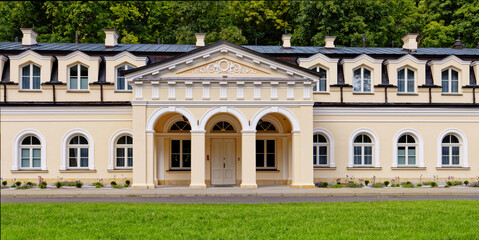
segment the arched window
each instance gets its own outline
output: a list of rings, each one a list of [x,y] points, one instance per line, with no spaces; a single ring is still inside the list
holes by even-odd
[[[234,127],[228,122],[224,121],[221,121],[219,122],[214,125],[212,130],[215,131],[234,131]]]
[[[22,80],[21,89],[25,90],[40,89],[41,79],[41,68],[33,64],[29,64],[25,66],[23,66],[21,72]]]
[[[356,136],[353,143],[353,149],[354,165],[361,166],[365,165],[366,166],[372,165],[373,155],[373,149],[374,145],[371,139],[368,135],[364,134],[359,134],[361,135]]]
[[[68,168],[72,169],[79,168],[88,168],[89,164],[88,162],[89,160],[89,145],[88,141],[85,137],[80,135],[76,135],[71,138],[67,145],[68,161]]]
[[[397,156],[398,166],[415,166],[417,163],[416,159],[417,155],[417,142],[415,138],[411,135],[404,135],[399,138],[397,148]]]
[[[256,128],[257,131],[276,131],[276,127],[270,122],[269,121],[265,121],[259,120],[259,121]]]
[[[88,90],[88,67],[85,66],[81,64],[75,64],[69,68],[69,89],[72,90]]]
[[[42,148],[40,140],[37,137],[33,136],[26,136],[22,141],[20,145],[20,168],[23,169],[32,169],[41,168],[41,148]]]
[[[407,68],[403,68],[403,69],[398,70],[397,74],[398,86],[398,92],[401,93],[414,93],[415,91],[415,72],[411,69]]]
[[[452,134],[447,134],[442,140],[441,148],[442,150],[442,166],[456,166],[460,165],[461,159],[461,149],[462,145],[458,137]]]
[[[327,70],[318,66],[319,67],[317,67],[313,69],[321,74],[319,75],[321,75],[317,84],[313,86],[313,91],[318,92],[326,92],[327,90]]]
[[[118,168],[131,168],[133,165],[133,140],[131,136],[126,135],[119,138],[118,139],[115,146],[115,152],[116,162],[115,167]]]
[[[188,121],[177,121],[170,127],[170,131],[187,131],[191,130],[191,127]]]
[[[442,71],[442,93],[458,93],[459,80],[459,76],[458,71],[455,70],[451,68]]]
[[[127,91],[132,90],[132,86],[127,83],[125,78],[121,73],[121,71],[126,70],[132,69],[133,67],[125,64],[121,66],[116,69],[116,90],[121,91]]]
[[[313,137],[313,165],[316,166],[327,166],[329,161],[329,143],[326,137],[321,134],[314,134]]]
[[[367,93],[371,92],[371,71],[365,67],[361,67],[356,69],[353,71],[353,91],[357,93]]]

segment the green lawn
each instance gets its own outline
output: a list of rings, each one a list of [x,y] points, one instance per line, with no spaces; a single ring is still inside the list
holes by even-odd
[[[377,202],[303,203],[277,204],[158,204],[136,203],[49,203],[29,204],[1,203],[1,239],[161,239],[263,239],[267,238],[296,239],[479,239],[479,201],[461,201],[399,201]]]

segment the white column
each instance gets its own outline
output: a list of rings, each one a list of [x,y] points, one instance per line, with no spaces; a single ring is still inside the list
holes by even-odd
[[[292,160],[292,172],[292,187],[295,187],[300,185],[300,174],[301,176],[300,167],[301,154],[300,151],[300,141],[301,133],[299,132],[292,132]]]
[[[205,162],[205,130],[191,130],[191,154],[192,158],[191,163],[191,179],[190,188],[206,188],[205,179],[205,169],[206,171]]]
[[[255,151],[256,139],[256,130],[242,130],[242,160],[241,158],[242,166],[242,175],[241,188],[257,188],[256,179],[256,161],[255,157],[256,149]]]
[[[148,188],[147,182],[147,178],[146,171],[147,173],[146,152],[146,135],[145,131],[146,127],[146,118],[145,120],[146,112],[146,106],[142,105],[136,105],[132,106],[133,126],[133,134],[134,138],[133,145],[133,157],[134,161],[133,168],[133,177],[132,188],[144,189]]]

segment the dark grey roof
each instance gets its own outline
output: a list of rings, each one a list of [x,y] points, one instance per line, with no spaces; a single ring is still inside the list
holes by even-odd
[[[410,52],[401,48],[371,47],[364,48],[360,47],[337,47],[333,49],[325,49],[324,47],[304,46],[294,46],[289,49],[285,49],[281,46],[270,46],[242,45],[244,47],[257,52],[265,54],[299,54],[310,55],[320,53],[330,55],[358,55],[362,54],[375,55],[402,55],[406,54],[417,55],[438,55],[475,56],[479,56],[479,49],[475,48],[454,49],[452,48],[418,48],[416,52]],[[74,51],[78,50],[86,52],[120,52],[124,51],[135,52],[179,53],[189,52],[196,49],[195,45],[167,44],[121,44],[112,48],[107,48],[101,43],[82,44],[66,43],[38,43],[37,45],[29,47],[22,46],[20,42],[0,42],[0,51],[20,51],[29,49],[37,51]]]

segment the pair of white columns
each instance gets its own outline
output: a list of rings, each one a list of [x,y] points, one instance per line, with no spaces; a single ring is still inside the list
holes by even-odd
[[[205,179],[205,171],[206,167],[205,162],[205,130],[193,130],[191,133],[192,154],[191,173],[191,181],[190,188],[206,188]],[[240,186],[243,188],[257,188],[256,180],[255,149],[256,130],[251,131],[242,131],[242,181]]]

